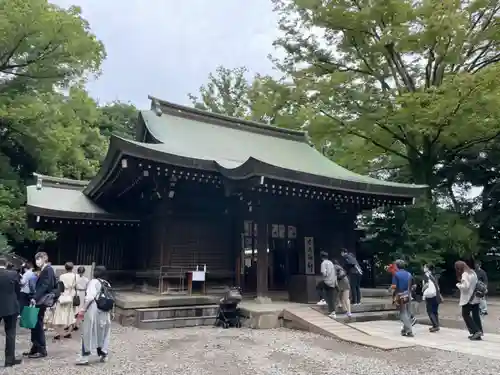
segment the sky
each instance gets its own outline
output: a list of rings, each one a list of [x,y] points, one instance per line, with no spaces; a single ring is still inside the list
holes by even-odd
[[[133,103],[140,108],[149,108],[148,94],[180,104],[189,104],[188,93],[197,94],[199,87],[207,81],[209,73],[214,71],[219,64],[231,69],[245,65],[252,75],[256,73],[272,74],[272,65],[266,56],[273,51],[272,43],[278,34],[276,16],[272,11],[271,0],[123,0],[119,1],[101,0],[51,0],[55,4],[65,7],[76,4],[82,8],[84,17],[89,21],[92,30],[105,45],[108,56],[103,65],[103,72],[99,79],[89,83],[88,88],[92,96],[102,103],[117,100]]]

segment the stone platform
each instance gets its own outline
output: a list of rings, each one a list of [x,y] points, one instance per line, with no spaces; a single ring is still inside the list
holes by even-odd
[[[218,304],[220,296],[204,295],[156,295],[131,291],[116,292],[115,321],[124,326],[138,326],[139,312],[145,315],[154,315],[154,311],[159,311],[176,308],[184,308],[206,306],[210,306]],[[159,315],[161,317],[164,313]]]
[[[116,291],[115,321],[124,326],[133,326],[146,329],[160,329],[198,325],[210,325],[215,320],[214,315],[221,296],[217,295],[160,295],[144,293],[133,291]],[[321,311],[321,307],[314,305],[299,304],[286,301],[286,292],[271,292],[272,303],[258,303],[252,296],[244,295],[244,299],[239,305],[244,325],[256,329],[268,329],[283,327],[283,313],[285,309],[300,306],[307,306]],[[363,304],[351,307],[355,321],[392,319],[394,308],[390,302],[386,289],[363,289]],[[380,312],[375,318],[373,312]],[[371,315],[364,317],[368,311]],[[338,320],[342,320],[341,315]]]

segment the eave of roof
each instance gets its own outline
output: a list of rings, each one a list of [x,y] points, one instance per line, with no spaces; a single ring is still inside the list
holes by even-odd
[[[27,186],[27,202],[26,206],[27,214],[35,216],[69,219],[104,220],[111,221],[136,221],[136,220],[120,217],[112,213],[108,212],[95,203],[80,190],[72,187],[56,187],[42,184],[42,186],[33,185]],[[83,186],[86,181],[66,180],[72,186],[81,182]],[[50,181],[49,176],[45,176]]]
[[[420,196],[425,190],[426,186],[411,185],[407,184],[390,183],[362,176],[362,179],[341,179],[334,176],[311,174],[266,163],[258,159],[251,157],[245,160],[228,159],[220,156],[214,156],[207,154],[201,149],[196,153],[190,152],[186,153],[182,146],[175,143],[169,144],[147,144],[128,140],[113,136],[110,143],[110,147],[104,163],[99,173],[83,191],[92,198],[97,195],[101,187],[109,181],[112,172],[118,165],[121,159],[130,156],[176,166],[209,171],[216,171],[230,179],[239,180],[262,176],[290,182],[357,193],[373,194],[409,198]],[[318,151],[312,148],[307,148],[313,153],[318,153],[317,157],[323,157]],[[367,182],[372,180],[376,183]]]

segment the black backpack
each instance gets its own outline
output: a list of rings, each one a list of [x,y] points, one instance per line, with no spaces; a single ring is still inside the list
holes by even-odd
[[[486,284],[479,280],[478,280],[474,289],[474,291],[471,301],[474,297],[483,298],[487,295],[488,291]]]
[[[104,280],[98,279],[101,284],[101,288],[99,293],[95,299],[96,305],[98,309],[104,312],[110,312],[113,308],[115,304],[115,298],[114,293],[109,283]]]

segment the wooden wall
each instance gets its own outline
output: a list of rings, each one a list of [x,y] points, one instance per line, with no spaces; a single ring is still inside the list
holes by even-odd
[[[228,215],[192,215],[173,215],[166,217],[161,221],[147,225],[143,225],[143,236],[149,238],[147,249],[148,258],[147,269],[158,269],[162,266],[177,268],[192,269],[198,265],[202,268],[206,263],[209,273],[234,273],[234,249],[232,245],[232,225]]]
[[[138,236],[138,227],[121,228],[103,227],[78,227],[64,229],[59,233],[57,243],[57,250],[52,252],[52,258],[55,263],[60,264],[70,261],[76,264],[90,264],[94,262],[98,265],[103,265],[109,270],[132,270],[136,269],[137,260],[140,256]]]

